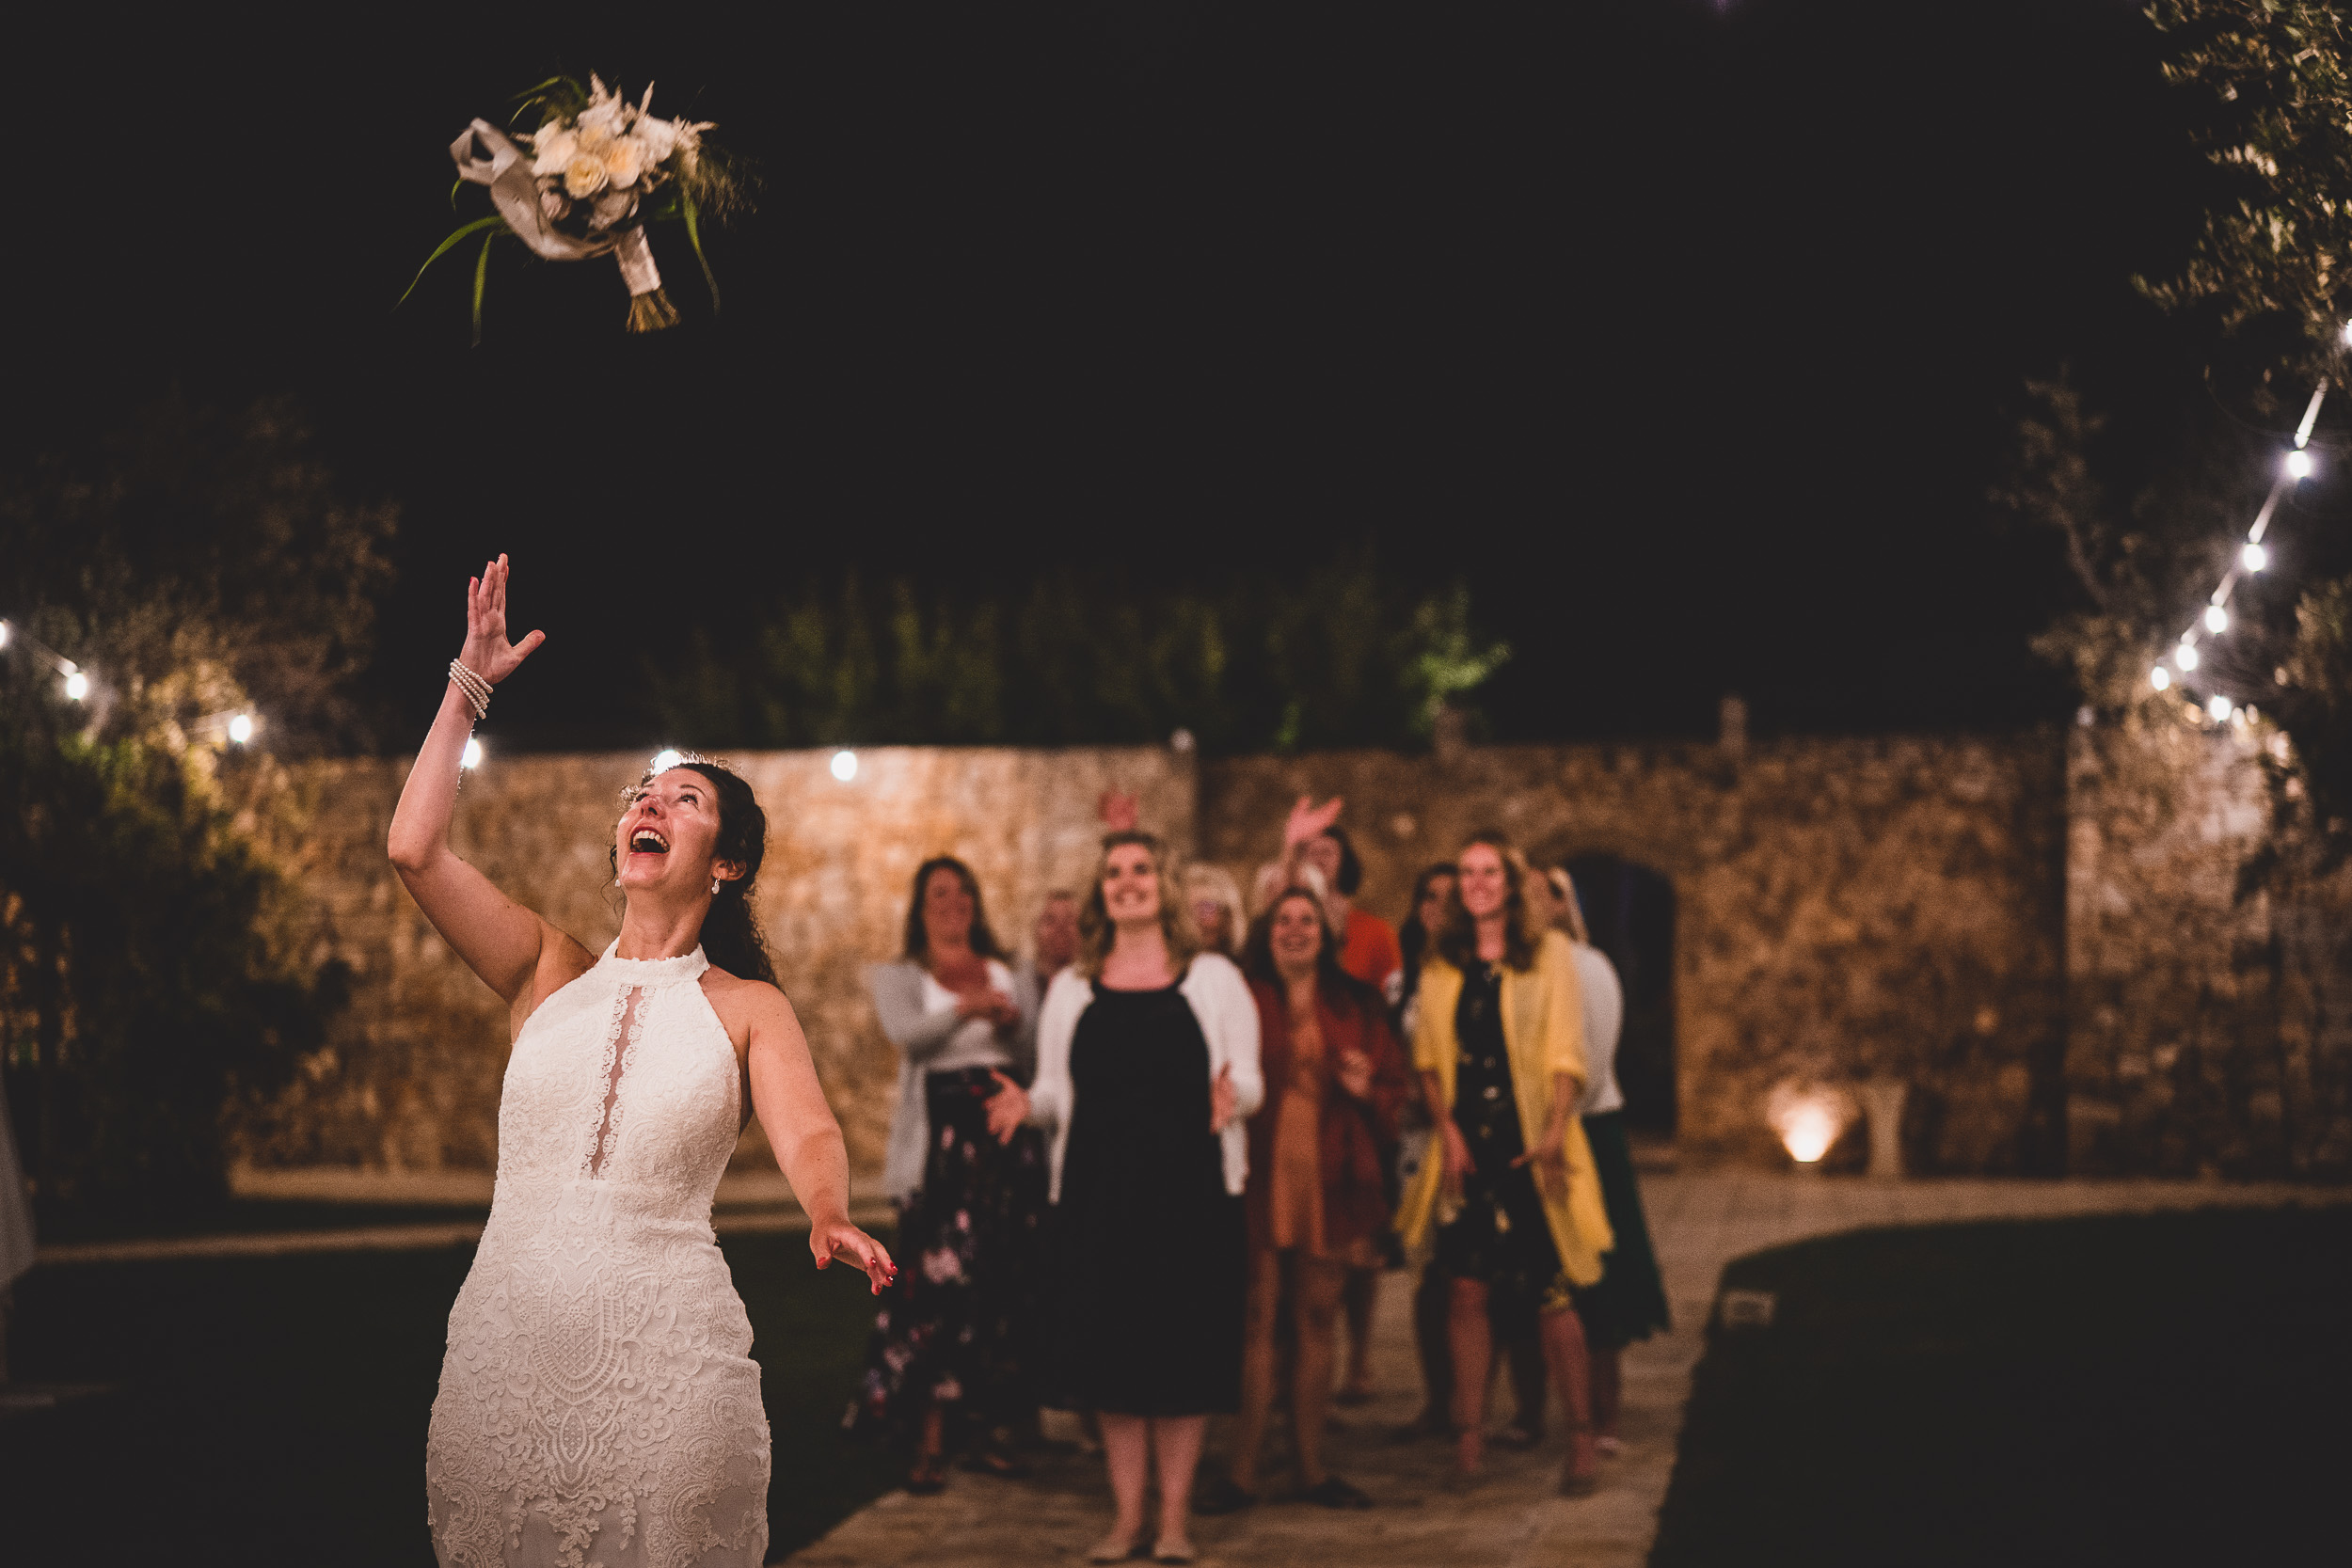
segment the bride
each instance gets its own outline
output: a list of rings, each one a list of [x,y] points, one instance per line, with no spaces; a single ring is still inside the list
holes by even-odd
[[[766,1553],[770,1443],[749,1324],[708,1222],[716,1185],[754,1108],[810,1221],[816,1267],[839,1259],[865,1272],[877,1293],[896,1272],[883,1247],[849,1222],[847,1153],[792,1008],[779,989],[749,903],[767,825],[749,785],[724,767],[696,759],[646,776],[627,794],[611,851],[627,907],[619,938],[600,958],[503,894],[448,847],[464,747],[494,688],[545,640],[538,630],[510,644],[505,619],[509,564],[503,555],[469,584],[467,637],[443,703],[402,793],[388,847],[401,879],[450,946],[508,1004],[514,1040],[501,1095],[495,1198],[478,1255],[453,1307],[425,1458],[430,1527],[441,1568],[585,1568],[592,1551],[598,1568],[756,1568]]]

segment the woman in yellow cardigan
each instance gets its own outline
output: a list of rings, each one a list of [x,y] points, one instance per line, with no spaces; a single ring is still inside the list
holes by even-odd
[[[1526,862],[1500,832],[1474,834],[1456,858],[1456,887],[1447,921],[1422,971],[1413,1056],[1442,1146],[1442,1158],[1426,1160],[1396,1222],[1408,1246],[1417,1246],[1437,1221],[1436,1267],[1449,1277],[1457,1472],[1467,1480],[1479,1470],[1491,1353],[1490,1306],[1535,1309],[1545,1359],[1565,1407],[1571,1449],[1560,1490],[1574,1497],[1593,1491],[1599,1467],[1589,1420],[1587,1352],[1570,1291],[1599,1280],[1602,1256],[1613,1244],[1592,1153],[1574,1114],[1586,1072],[1579,986],[1568,941],[1529,917]]]

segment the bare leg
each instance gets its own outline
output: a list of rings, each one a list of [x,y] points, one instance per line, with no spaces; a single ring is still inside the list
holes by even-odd
[[[1144,1507],[1149,1461],[1150,1421],[1144,1417],[1104,1412],[1097,1413],[1117,1511],[1110,1540],[1132,1545],[1140,1536],[1144,1523]]]
[[[1251,1249],[1245,1313],[1245,1334],[1240,1400],[1235,1424],[1230,1472],[1232,1482],[1244,1492],[1254,1493],[1259,1489],[1259,1467],[1277,1383],[1277,1322],[1281,1293],[1282,1254],[1271,1248]]]
[[[917,1452],[918,1465],[928,1462],[935,1464],[941,1456],[943,1447],[944,1413],[939,1403],[933,1402],[927,1409],[922,1422]]]
[[[1565,1307],[1542,1313],[1541,1331],[1545,1354],[1565,1408],[1571,1456],[1563,1479],[1585,1481],[1598,1473],[1598,1460],[1591,1422],[1589,1357],[1581,1323],[1573,1310]]]
[[[1301,1489],[1318,1486],[1327,1478],[1321,1457],[1332,1392],[1337,1319],[1348,1272],[1336,1262],[1301,1256],[1295,1266],[1295,1304],[1297,1347],[1293,1400],[1293,1426],[1295,1469]]]
[[[1537,1332],[1513,1333],[1508,1343],[1508,1360],[1516,1407],[1515,1424],[1533,1441],[1540,1441],[1544,1433],[1549,1357],[1542,1349]]]
[[[1592,1418],[1597,1438],[1617,1438],[1622,1404],[1622,1347],[1613,1347],[1606,1350],[1590,1349],[1592,1394]]]
[[[1157,1463],[1161,1495],[1160,1542],[1166,1544],[1187,1543],[1190,1501],[1206,1423],[1204,1416],[1152,1418],[1149,1423],[1152,1441]],[[1141,1498],[1137,1497],[1138,1523]]]
[[[1352,1401],[1369,1396],[1371,1384],[1370,1360],[1374,1313],[1381,1270],[1375,1266],[1346,1269],[1343,1299],[1349,1338],[1349,1352],[1343,1392]]]
[[[1451,1427],[1451,1408],[1454,1385],[1449,1334],[1450,1291],[1448,1277],[1433,1263],[1425,1267],[1413,1302],[1416,1348],[1424,1383],[1425,1400],[1423,1411],[1416,1423],[1433,1435]]]
[[[1454,1386],[1452,1413],[1456,1434],[1457,1468],[1465,1476],[1476,1473],[1482,1461],[1486,1399],[1492,1348],[1486,1288],[1483,1282],[1455,1277],[1450,1284],[1449,1338],[1452,1351]]]

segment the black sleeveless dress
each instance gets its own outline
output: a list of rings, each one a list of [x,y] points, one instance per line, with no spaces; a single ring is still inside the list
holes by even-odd
[[[1075,1030],[1070,1056],[1073,1101],[1055,1228],[1059,1262],[1048,1373],[1057,1406],[1133,1415],[1181,1416],[1233,1411],[1237,1406],[1246,1282],[1246,1243],[1242,1199],[1226,1192],[1220,1139],[1212,1132],[1208,1046],[1190,1006],[1177,986],[1152,991],[1116,991],[1099,984]]]

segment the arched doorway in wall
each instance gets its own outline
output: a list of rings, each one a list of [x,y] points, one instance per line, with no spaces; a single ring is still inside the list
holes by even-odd
[[[1672,882],[1656,869],[1609,853],[1574,855],[1565,860],[1595,944],[1613,960],[1625,992],[1625,1017],[1615,1063],[1629,1130],[1670,1138],[1676,1131],[1677,1102],[1675,1020],[1673,988],[1676,904]]]

